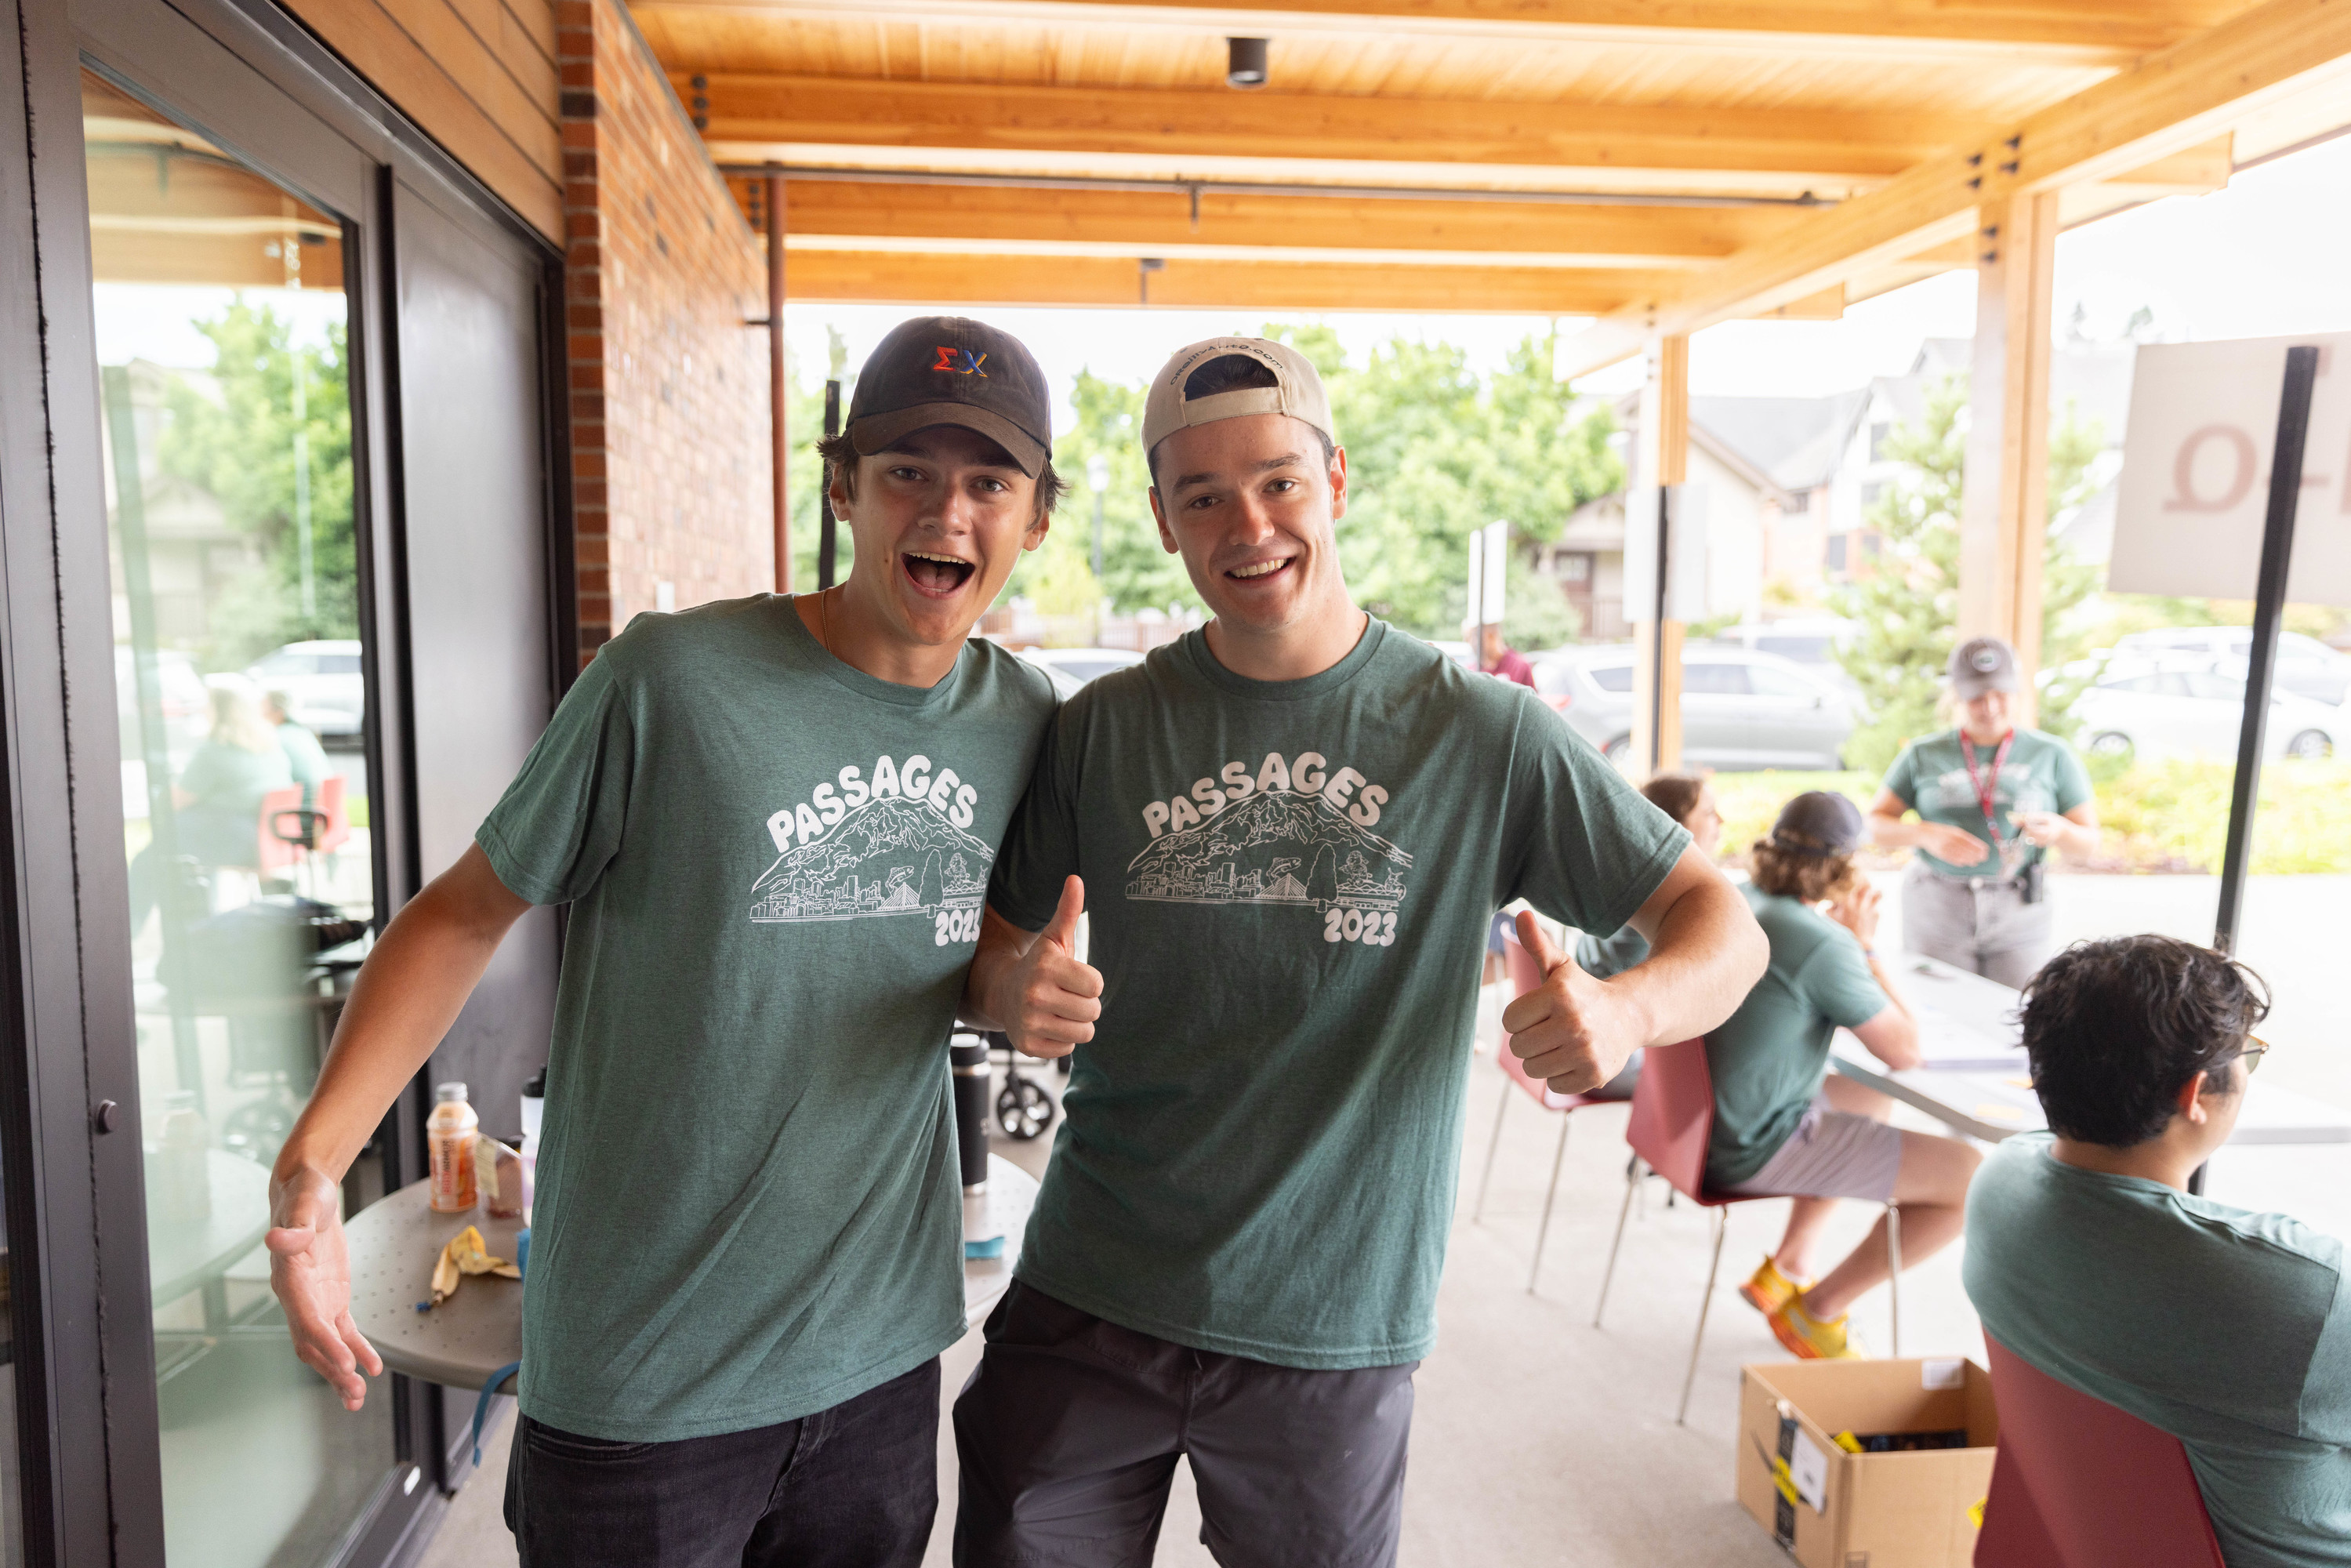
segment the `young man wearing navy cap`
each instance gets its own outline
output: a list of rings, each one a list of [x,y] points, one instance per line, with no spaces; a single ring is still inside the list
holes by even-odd
[[[1225,1564],[1379,1564],[1395,1554],[1415,1365],[1428,1352],[1453,1194],[1479,973],[1491,914],[1516,898],[1589,931],[1633,925],[1654,944],[1648,962],[1607,982],[1583,975],[1525,915],[1520,934],[1550,976],[1504,1018],[1531,1071],[1566,1091],[1604,1082],[1638,1046],[1698,1035],[1728,1015],[1764,965],[1764,942],[1734,888],[1530,690],[1478,675],[1358,610],[1339,570],[1334,527],[1346,507],[1346,466],[1317,372],[1284,344],[1224,338],[1182,350],[1151,385],[1143,421],[1155,517],[1216,619],[1135,667],[1098,679],[1060,711],[996,873],[964,1016],[990,1018],[1032,1055],[1075,1054],[1067,1113],[1010,1291],[988,1322],[985,1357],[955,1408],[962,1476],[956,1555],[961,1564],[1147,1562],[1177,1455],[1189,1457],[1210,1548]],[[1080,910],[1092,910],[1091,966],[1069,951]]]
[[[965,1332],[955,1137],[945,1053],[992,863],[1053,706],[1043,674],[968,632],[1024,550],[1040,543],[1061,485],[1050,464],[1050,402],[1041,371],[1019,341],[977,320],[928,317],[893,329],[861,371],[844,434],[825,447],[832,501],[856,542],[848,582],[816,596],[747,598],[636,619],[582,674],[468,852],[398,914],[360,973],[314,1094],[273,1173],[273,1281],[300,1355],[358,1408],[381,1363],[352,1322],[338,1182],[361,1144],[450,1026],[507,928],[533,903],[572,906],[547,1081],[507,1517],[529,1568],[916,1564],[935,1516],[939,1352]]]

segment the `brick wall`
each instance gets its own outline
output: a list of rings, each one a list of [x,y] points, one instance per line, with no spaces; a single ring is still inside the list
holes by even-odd
[[[746,321],[765,316],[765,257],[620,0],[558,0],[577,583],[581,663],[641,612],[758,592],[773,587],[767,338]]]

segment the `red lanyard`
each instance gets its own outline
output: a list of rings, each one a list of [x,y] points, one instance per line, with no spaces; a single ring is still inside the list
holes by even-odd
[[[1995,816],[1995,792],[2001,770],[2013,743],[2014,732],[2011,728],[2001,739],[1991,762],[1988,778],[1979,773],[1976,753],[1972,742],[1962,729],[1959,737],[1965,764],[1995,849],[2001,846],[2001,833]]]

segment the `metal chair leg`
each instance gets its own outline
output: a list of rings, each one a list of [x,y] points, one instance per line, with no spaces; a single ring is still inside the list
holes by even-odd
[[[1488,1155],[1485,1161],[1472,1218],[1474,1224],[1480,1219],[1499,1145],[1499,1137],[1514,1088],[1507,1074],[1502,1072],[1501,1094],[1490,1138]]]
[[[1638,1155],[1628,1164],[1627,1188],[1604,1273],[1603,1285],[1593,1322],[1595,1329],[1600,1327],[1626,1223],[1641,1182]]]
[[[1716,1236],[1707,1284],[1697,1327],[1677,1418],[1677,1425],[1685,1425],[1687,1403],[1694,1383],[1705,1327],[1719,1271],[1719,1260],[1727,1234],[1727,1208],[1719,1207],[1715,1210]]]
[[[1534,1293],[1561,1172],[1571,1124],[1569,1113],[1563,1111],[1561,1114],[1562,1131],[1555,1155],[1550,1186],[1547,1191],[1527,1289],[1529,1294]]]
[[[1899,1281],[1902,1265],[1899,1209],[1897,1204],[1888,1203],[1886,1209],[1889,1269],[1890,1356],[1897,1359],[1901,1356],[1900,1341]]]

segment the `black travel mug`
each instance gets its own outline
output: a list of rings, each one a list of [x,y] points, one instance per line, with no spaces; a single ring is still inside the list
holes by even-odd
[[[987,1126],[990,1077],[987,1044],[979,1034],[959,1030],[951,1035],[950,1054],[962,1181],[967,1195],[985,1190],[988,1157]]]

